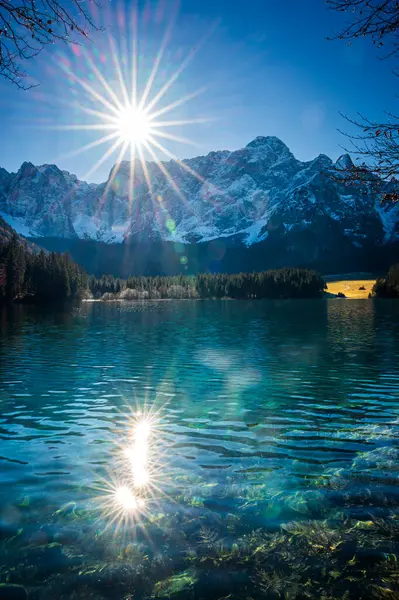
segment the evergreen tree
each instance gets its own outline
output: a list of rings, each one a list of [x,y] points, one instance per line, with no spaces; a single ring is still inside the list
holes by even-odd
[[[23,295],[24,291],[24,281],[26,265],[24,248],[18,240],[17,236],[14,234],[9,241],[5,264],[6,270],[6,298],[12,301],[13,300]]]
[[[33,253],[15,234],[0,250],[0,299],[9,302],[25,299],[29,297],[39,302],[55,302],[77,297],[87,286],[87,277],[83,270],[67,256],[55,253],[47,254],[43,251],[37,254]]]
[[[372,294],[374,297],[385,298],[399,298],[399,264],[394,264],[396,265],[391,266],[386,277],[384,278],[377,278],[376,282],[373,287]]]

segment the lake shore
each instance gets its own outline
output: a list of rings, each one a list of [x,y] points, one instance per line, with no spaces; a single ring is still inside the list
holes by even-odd
[[[319,298],[340,298],[344,299],[343,296],[338,296],[338,294],[344,294],[345,299],[369,299],[371,293],[376,279],[366,273],[362,279],[358,273],[354,274],[349,273],[341,276],[330,276],[326,277],[327,289]],[[134,299],[129,299],[121,298],[111,294],[106,294],[102,298],[84,298],[83,302],[91,303],[98,302],[122,302],[131,301]],[[186,300],[200,300],[205,299],[200,297],[186,298],[137,298],[136,301],[144,300],[161,301],[169,301],[177,299]],[[228,296],[224,297],[210,297],[206,299],[214,300],[234,300],[234,298]],[[336,277],[343,277],[337,280]],[[257,300],[257,298],[252,299]]]
[[[344,294],[347,299],[368,299],[371,293],[376,280],[374,279],[360,279],[352,280],[346,279],[348,280],[331,281],[327,283],[327,293],[332,294],[336,296],[340,293]]]

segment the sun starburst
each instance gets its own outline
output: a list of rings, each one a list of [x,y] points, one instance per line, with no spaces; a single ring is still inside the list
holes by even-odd
[[[167,148],[163,140],[192,145],[192,140],[184,138],[171,132],[172,128],[207,122],[212,119],[197,116],[191,119],[164,119],[167,113],[178,110],[182,105],[204,92],[204,87],[173,99],[170,103],[162,104],[166,96],[187,67],[208,35],[187,54],[164,83],[157,80],[162,59],[171,36],[173,21],[168,25],[159,50],[153,61],[153,65],[143,89],[139,92],[138,78],[139,72],[138,48],[139,38],[137,27],[138,17],[136,7],[128,20],[132,28],[131,35],[132,43],[130,51],[121,55],[113,38],[109,37],[109,54],[112,58],[113,72],[111,80],[116,80],[118,85],[112,85],[98,62],[84,48],[80,52],[84,54],[89,71],[86,77],[79,77],[67,60],[62,67],[76,86],[83,92],[83,99],[76,104],[83,114],[92,118],[93,122],[58,126],[58,129],[102,132],[98,139],[76,149],[69,156],[83,153],[99,146],[105,146],[106,150],[84,176],[84,179],[90,178],[113,154],[117,153],[116,163],[104,191],[105,197],[117,176],[121,162],[126,158],[130,161],[127,196],[131,207],[134,200],[136,163],[141,164],[141,172],[144,176],[150,196],[152,195],[151,175],[146,164],[145,156],[154,161],[170,186],[181,199],[185,199],[183,193],[165,165],[158,156],[162,155],[174,161],[193,176],[202,181],[201,176],[181,162],[176,155]]]
[[[161,503],[166,500],[172,501],[166,489],[172,485],[173,475],[168,454],[170,447],[164,420],[164,405],[157,407],[146,402],[133,406],[127,405],[120,414],[120,419],[116,423],[118,433],[115,437],[115,441],[103,476],[99,478],[97,473],[92,498],[99,514],[98,520],[103,531],[110,530],[123,538],[129,531],[133,533],[139,530],[146,536],[145,524],[152,513],[161,511]]]

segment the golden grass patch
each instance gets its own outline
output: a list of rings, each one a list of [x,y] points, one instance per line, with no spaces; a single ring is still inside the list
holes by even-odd
[[[335,294],[342,292],[347,298],[358,299],[367,299],[373,288],[375,280],[342,280],[340,281],[328,282],[327,292]],[[358,289],[362,287],[366,288],[364,290]]]

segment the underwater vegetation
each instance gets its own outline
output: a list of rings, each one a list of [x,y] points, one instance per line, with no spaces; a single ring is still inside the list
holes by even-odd
[[[259,449],[248,467],[235,445],[225,449],[229,461],[236,460],[236,470],[228,470],[208,464],[207,468],[190,468],[180,459],[178,449],[160,412],[135,410],[129,417],[123,411],[113,422],[113,431],[107,444],[101,444],[101,466],[95,465],[92,483],[71,481],[66,497],[41,494],[24,495],[8,504],[3,493],[0,508],[0,600],[358,600],[399,599],[399,433],[397,419],[378,424],[361,423],[333,434],[329,440],[335,450],[340,449],[333,444],[345,437],[344,452],[328,453],[332,460],[312,456],[303,461],[299,452],[283,455]],[[247,427],[254,436],[259,423],[251,420]],[[290,434],[294,441],[302,433],[294,426]]]
[[[143,515],[142,520],[118,529],[108,527],[92,503],[68,503],[61,507],[51,506],[24,497],[18,507],[20,517],[17,528],[2,521],[0,548],[0,599],[67,600],[125,600],[142,599],[207,600],[370,599],[399,598],[399,497],[397,493],[398,449],[384,446],[357,455],[347,470],[326,470],[322,477],[310,479],[302,491],[292,492],[267,475],[262,485],[223,485],[206,483],[199,475],[177,477],[181,484],[175,496],[170,495]],[[368,476],[373,483],[373,488],[363,484]],[[384,473],[390,471],[389,481],[386,485]]]
[[[241,519],[230,525],[227,537],[219,537],[217,529],[197,523],[208,519],[190,516],[164,515],[162,519],[163,547],[146,542],[144,537],[123,545],[111,535],[97,536],[78,525],[81,519],[86,520],[88,515],[81,515],[69,528],[65,526],[57,535],[48,535],[42,540],[26,539],[23,532],[2,541],[0,554],[2,585],[0,589],[0,598],[17,598],[16,585],[23,585],[30,599],[64,599],[87,598],[98,599],[157,598],[215,598],[268,598],[273,599],[300,598],[397,598],[399,593],[399,520],[394,512],[383,519],[371,517],[367,520],[344,519],[293,521],[284,524],[274,533],[261,528],[245,533]],[[176,525],[182,534],[175,538]],[[224,529],[219,522],[219,533]]]

